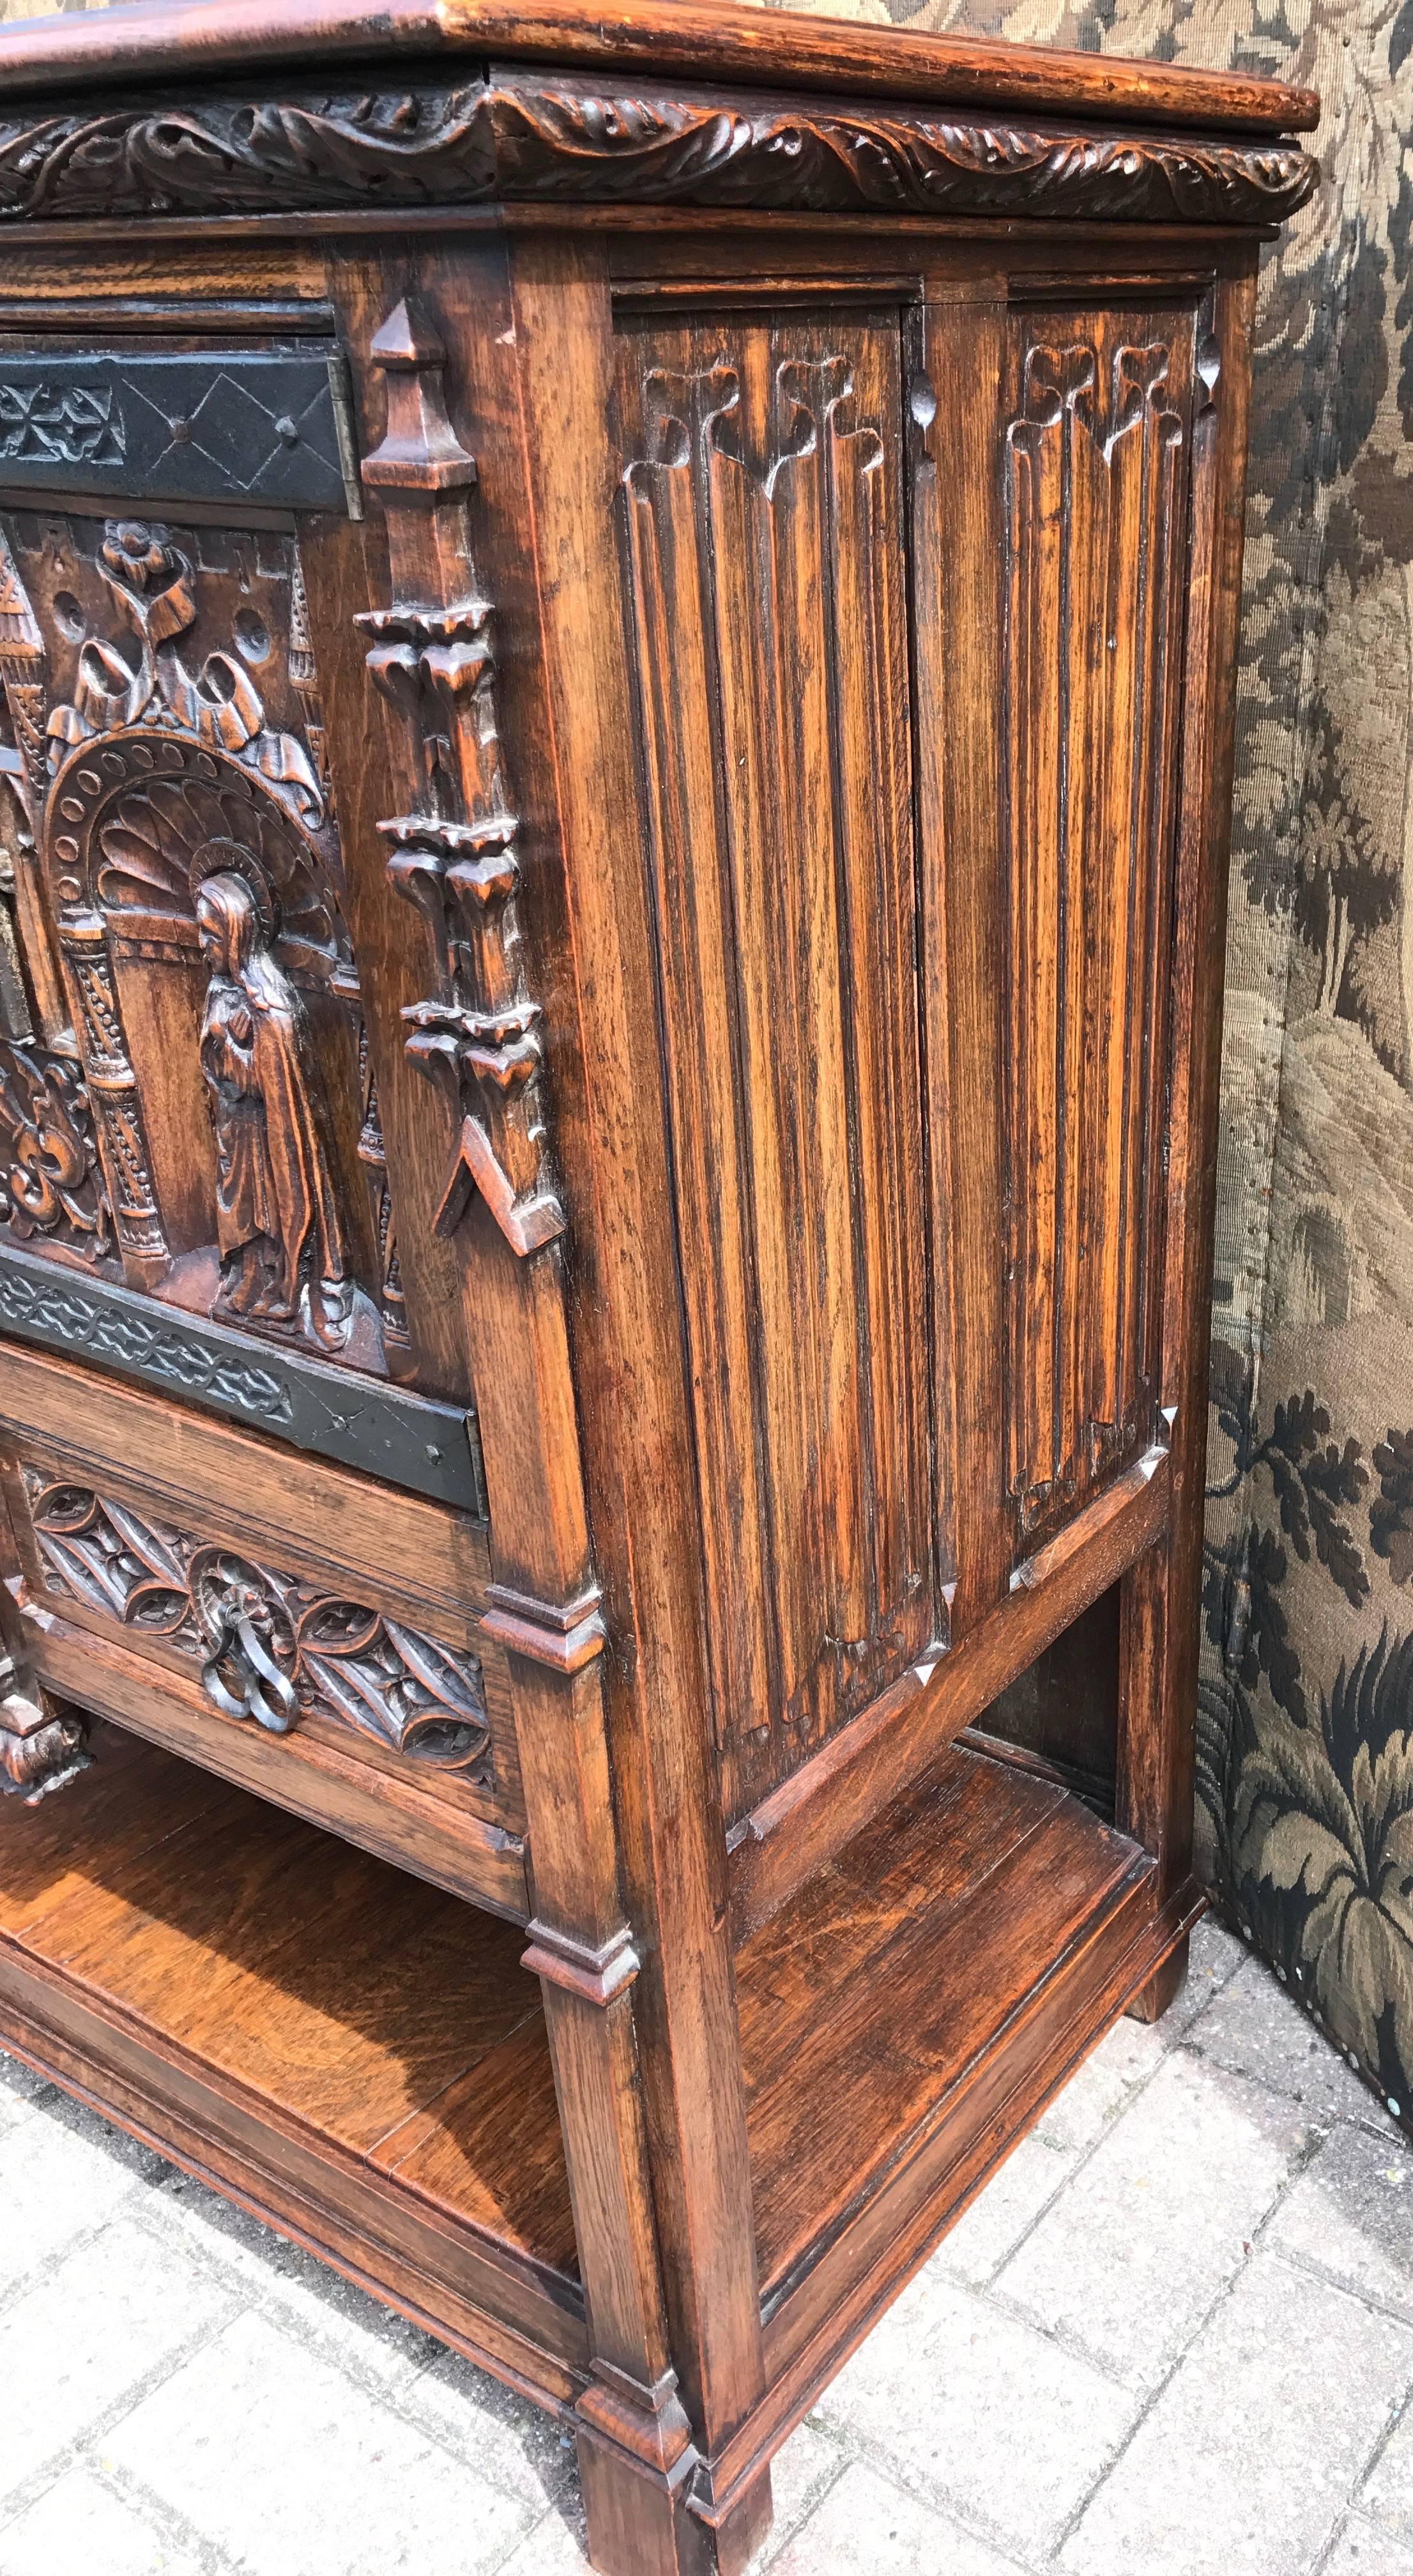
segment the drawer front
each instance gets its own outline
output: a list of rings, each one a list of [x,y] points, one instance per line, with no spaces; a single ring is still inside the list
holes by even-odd
[[[40,1678],[251,1787],[464,1892],[522,1911],[524,1812],[504,1652],[480,1630],[488,1567],[484,1532],[470,1519],[275,1447],[33,1353],[0,1352],[0,1461],[14,1542],[20,1601]]]

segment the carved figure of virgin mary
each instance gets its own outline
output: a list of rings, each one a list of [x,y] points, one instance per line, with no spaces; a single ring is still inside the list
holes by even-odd
[[[213,873],[201,883],[196,900],[197,932],[210,973],[200,1034],[201,1066],[213,1100],[217,1164],[218,1243],[223,1265],[217,1312],[284,1323],[305,1320],[317,1339],[334,1348],[346,1338],[351,1296],[327,1159],[299,1060],[302,1012],[296,992],[267,946],[254,892],[233,868]]]

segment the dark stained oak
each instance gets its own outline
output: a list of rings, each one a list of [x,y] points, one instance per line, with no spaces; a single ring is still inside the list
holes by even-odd
[[[772,2454],[1116,2015],[1167,2007],[1203,1900],[1190,1872],[1205,1362],[1252,293],[1260,242],[1314,187],[1312,95],[1251,79],[688,0],[144,3],[0,30],[0,2038],[53,2078],[554,2412],[574,2437],[602,2576],[740,2576],[770,2524]]]
[[[667,13],[652,0],[621,0],[589,17],[571,0],[542,0],[532,9],[510,8],[501,0],[382,0],[375,10],[358,0],[197,0],[139,0],[96,24],[52,20],[7,30],[2,59],[14,82],[57,91],[126,77],[191,79],[232,67],[244,73],[310,60],[363,57],[381,45],[400,60],[454,52],[737,77],[758,82],[1052,109],[1062,106],[1100,115],[1117,112],[1156,121],[1276,132],[1313,128],[1320,117],[1316,94],[1262,79],[960,37],[867,28],[813,17],[806,28],[721,1],[677,0]]]

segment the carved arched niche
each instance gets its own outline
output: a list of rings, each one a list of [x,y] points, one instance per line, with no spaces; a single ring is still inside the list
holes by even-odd
[[[67,588],[48,559],[50,597],[35,606],[53,663],[45,727],[44,872],[109,1187],[117,1246],[128,1281],[166,1300],[381,1373],[385,1366],[381,1305],[389,1251],[366,1175],[377,1131],[355,971],[340,905],[342,862],[328,794],[298,565],[291,539],[260,540],[274,567],[198,582],[197,533],[123,520],[84,530],[73,521],[46,524],[69,541]],[[298,732],[267,715],[266,699],[292,696],[302,718]]]

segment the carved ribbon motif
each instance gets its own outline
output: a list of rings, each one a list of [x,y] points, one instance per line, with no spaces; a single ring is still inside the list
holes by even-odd
[[[24,1483],[47,1591],[72,1597],[199,1663],[205,1693],[216,1708],[278,1734],[288,1733],[308,1714],[351,1728],[420,1763],[490,1782],[490,1736],[478,1659],[445,1647],[369,1606],[329,1594],[249,1560],[230,1547],[202,1541],[139,1515],[110,1496],[25,1468]]]
[[[477,472],[448,419],[442,389],[445,349],[424,314],[403,302],[376,333],[370,355],[388,379],[387,435],[363,466],[364,483],[389,493],[388,531],[395,592],[418,602],[364,613],[357,622],[371,638],[368,660],[374,682],[406,722],[418,792],[413,808],[378,827],[394,846],[387,870],[393,886],[422,910],[432,934],[441,990],[408,1010],[410,1058],[444,1086],[459,1124],[455,1153],[436,1220],[438,1232],[451,1234],[478,1193],[517,1255],[529,1255],[563,1231],[564,1213],[545,1175],[538,1004],[527,987],[515,908],[521,872],[500,753],[491,608],[474,592],[429,605],[421,593],[430,567],[469,566],[464,494]]]

